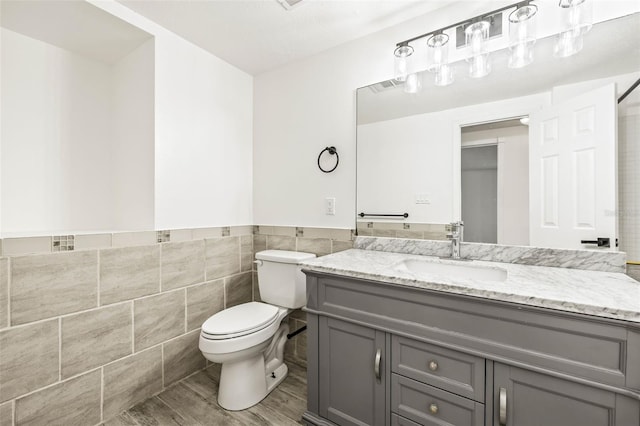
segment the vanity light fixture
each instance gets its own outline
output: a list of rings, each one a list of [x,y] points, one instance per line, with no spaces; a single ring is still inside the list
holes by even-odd
[[[580,52],[583,46],[583,37],[592,28],[592,3],[586,0],[559,0],[559,6],[561,10],[564,30],[558,34],[554,50],[554,56],[559,57],[566,57],[571,56]]]
[[[533,48],[536,42],[535,19],[532,19],[537,12],[537,6],[529,3],[525,3],[517,7],[509,16],[509,22],[510,42],[509,46],[510,54],[508,64],[509,68],[521,68],[529,64],[533,61]]]
[[[491,65],[489,61],[489,55],[486,46],[486,42],[489,37],[489,31],[491,24],[489,20],[484,19],[471,23],[465,30],[465,35],[466,43],[470,49],[470,55],[467,59],[470,65],[469,70],[470,77],[475,78],[480,78],[489,74],[491,69]]]
[[[451,45],[447,31],[456,28],[456,47],[466,46],[468,53],[465,58],[469,65],[469,75],[474,78],[480,78],[490,74],[491,66],[487,44],[488,37],[501,34],[502,12],[511,10],[508,16],[509,28],[509,54],[508,67],[513,68],[522,68],[533,61],[536,38],[536,28],[535,17],[538,11],[538,7],[533,0],[523,0],[483,14],[397,43],[394,51],[395,65],[395,81],[406,83],[405,92],[414,93],[421,88],[419,75],[413,76],[418,71],[409,67],[408,60],[414,53],[414,47],[409,44],[423,38],[427,38],[427,70],[435,74],[434,83],[440,87],[453,83],[453,69],[448,60],[448,50]],[[579,52],[582,48],[584,35],[592,28],[592,0],[558,0],[562,15],[563,29],[558,35],[554,51],[555,57],[567,57]],[[465,41],[463,45],[462,38],[463,34]],[[421,45],[415,45],[419,50]]]
[[[448,62],[449,36],[442,32],[434,34],[427,40],[428,71],[436,73],[434,81],[436,86],[445,86],[453,83],[453,72]]]
[[[407,43],[398,45],[394,52],[394,61],[395,69],[394,76],[395,80],[402,82],[406,80],[408,75],[408,59],[413,53],[414,49]]]

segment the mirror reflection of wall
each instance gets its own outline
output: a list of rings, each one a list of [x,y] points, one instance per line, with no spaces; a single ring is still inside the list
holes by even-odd
[[[461,127],[461,213],[465,226],[465,240],[470,242],[493,243],[513,245],[529,245],[528,156],[528,127],[518,119],[514,119]]]

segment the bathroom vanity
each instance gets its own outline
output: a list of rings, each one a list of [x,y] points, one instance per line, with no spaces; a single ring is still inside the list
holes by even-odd
[[[486,262],[454,262],[431,257],[353,249],[307,262],[303,269],[307,275],[308,373],[308,409],[303,418],[308,425],[483,425],[640,426],[640,284],[621,273]]]

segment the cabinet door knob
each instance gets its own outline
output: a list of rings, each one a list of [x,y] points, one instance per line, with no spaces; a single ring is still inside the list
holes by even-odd
[[[436,414],[438,413],[439,409],[436,403],[431,403],[429,406],[429,412],[435,415]]]
[[[499,425],[504,426],[507,424],[507,393],[506,389],[501,387],[499,390]]]
[[[436,371],[438,369],[438,365],[437,361],[433,360],[431,360],[430,362],[429,360],[428,366],[429,370],[434,371]]]
[[[381,349],[377,349],[376,356],[375,354],[374,369],[374,373],[377,380],[380,381],[381,379],[381,371],[380,367],[381,361]]]

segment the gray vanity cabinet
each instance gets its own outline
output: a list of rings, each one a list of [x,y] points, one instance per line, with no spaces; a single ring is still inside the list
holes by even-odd
[[[494,407],[494,426],[530,426],[553,425],[600,426],[635,426],[640,424],[639,413],[640,409],[638,401],[613,392],[541,374],[517,367],[496,363],[494,373]]]
[[[322,316],[319,320],[319,368],[322,373],[318,378],[319,392],[319,412],[321,416],[338,424],[347,426],[366,425],[385,425],[386,410],[385,405],[386,381],[384,376],[386,369],[384,365],[387,359],[386,348],[386,333],[370,328]]]
[[[324,426],[334,425],[521,426],[640,426],[640,324],[521,305],[394,284],[340,276],[314,271],[305,271],[307,275],[307,340],[308,408],[302,419],[309,425]]]

